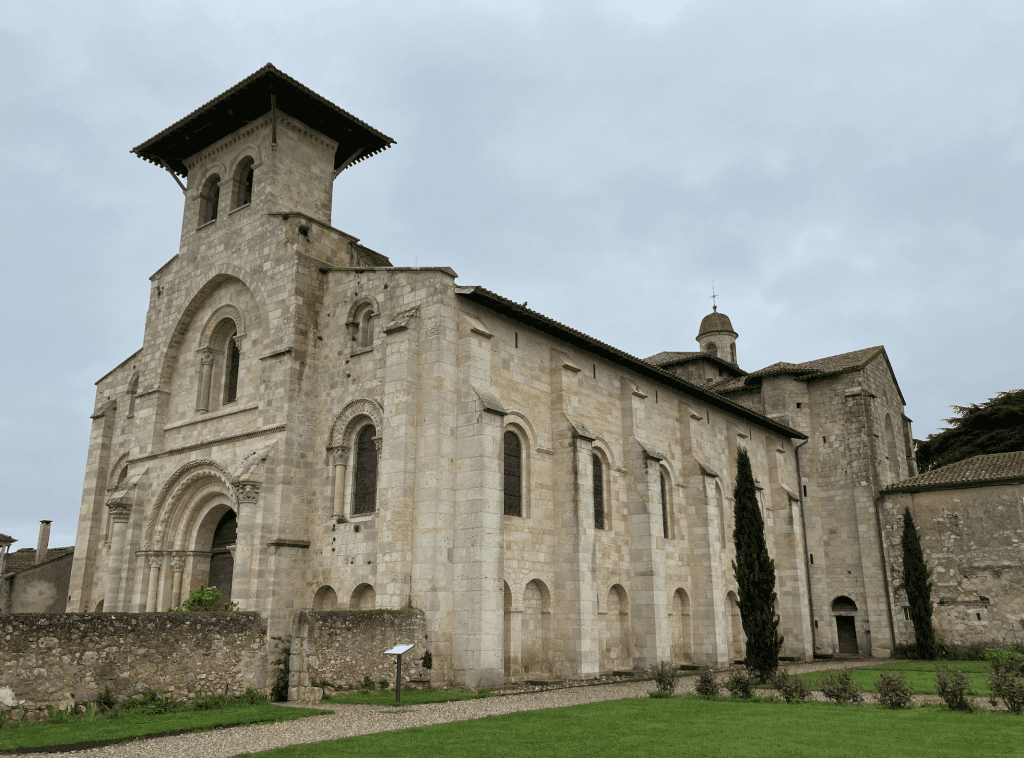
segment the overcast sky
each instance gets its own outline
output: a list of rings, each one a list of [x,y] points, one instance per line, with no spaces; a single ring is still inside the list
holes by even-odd
[[[5,310],[0,491],[0,531],[34,548],[40,518],[54,519],[51,546],[74,544],[96,380],[141,346],[151,275],[178,250],[183,198],[171,176],[127,152],[268,62],[398,141],[391,149],[342,173],[335,184],[333,224],[402,265],[451,265],[463,285],[479,284],[642,358],[663,350],[695,350],[697,326],[710,307],[712,283],[738,334],[739,365],[750,371],[781,360],[798,362],[884,343],[920,439],[942,427],[951,404],[966,405],[1021,386],[1024,247],[1024,2],[809,1],[413,2],[82,3],[0,0],[2,294]]]

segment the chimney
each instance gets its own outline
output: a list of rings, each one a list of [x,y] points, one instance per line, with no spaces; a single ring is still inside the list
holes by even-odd
[[[35,564],[41,564],[46,558],[50,530],[51,520],[41,520],[35,560]]]

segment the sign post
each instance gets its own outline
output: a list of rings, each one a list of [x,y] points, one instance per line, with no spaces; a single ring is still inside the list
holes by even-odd
[[[413,643],[406,645],[398,645],[384,652],[396,656],[396,681],[395,685],[396,697],[396,703],[400,703],[402,675],[401,671],[402,665],[402,655],[414,647]]]

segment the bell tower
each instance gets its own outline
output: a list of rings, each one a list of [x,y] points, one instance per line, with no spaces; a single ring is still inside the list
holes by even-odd
[[[345,169],[388,148],[395,141],[268,64],[173,125],[131,150],[138,156],[170,172],[185,196],[180,253],[187,255],[222,247],[237,247],[237,235],[245,226],[250,237],[255,219],[266,219],[268,215],[297,214],[325,226],[331,226],[333,180]]]
[[[700,352],[715,356],[734,364],[738,363],[736,351],[736,341],[738,334],[734,331],[730,320],[728,316],[717,311],[717,305],[713,305],[713,312],[702,319],[696,339],[700,346]]]

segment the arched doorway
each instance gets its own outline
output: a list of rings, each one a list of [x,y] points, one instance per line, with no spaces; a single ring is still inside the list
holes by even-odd
[[[858,609],[856,603],[850,598],[846,596],[839,596],[832,602],[832,614],[835,619],[838,644],[838,653],[848,655],[859,655],[859,648],[857,638],[855,617]]]
[[[217,588],[221,593],[222,603],[231,603],[234,567],[234,558],[233,553],[237,536],[237,515],[233,510],[229,510],[221,516],[217,523],[212,536],[210,549],[211,553],[208,586]]]

